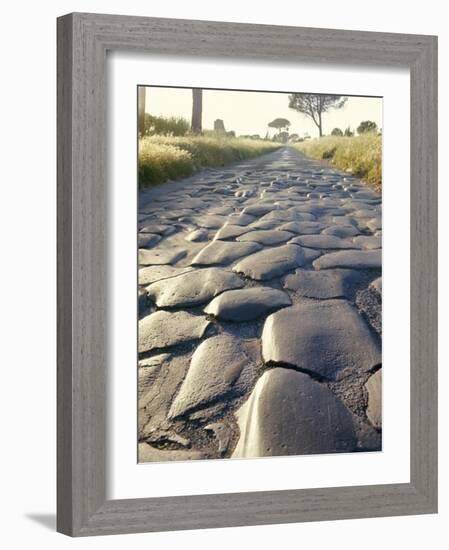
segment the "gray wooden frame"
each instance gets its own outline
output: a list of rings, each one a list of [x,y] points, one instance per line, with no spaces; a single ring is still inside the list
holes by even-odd
[[[58,18],[58,484],[57,531],[74,536],[266,524],[428,513],[437,512],[437,37],[428,36],[226,23],[75,13]],[[106,407],[105,385],[108,359],[106,351],[107,279],[107,260],[106,101],[106,54],[107,50],[131,50],[148,53],[253,59],[400,66],[409,67],[411,74],[411,459],[411,483],[331,488],[117,500],[107,500],[105,467]]]

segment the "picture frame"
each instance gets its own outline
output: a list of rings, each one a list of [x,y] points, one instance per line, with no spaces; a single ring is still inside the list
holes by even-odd
[[[58,431],[57,531],[72,536],[80,536],[223,527],[433,513],[437,512],[437,37],[431,36],[138,17],[75,13],[58,18],[58,312]],[[106,378],[108,359],[106,326],[108,238],[106,156],[106,52],[113,50],[205,57],[262,59],[272,61],[343,63],[410,68],[411,131],[410,142],[411,197],[411,335],[410,483],[391,484],[117,500],[106,499]]]

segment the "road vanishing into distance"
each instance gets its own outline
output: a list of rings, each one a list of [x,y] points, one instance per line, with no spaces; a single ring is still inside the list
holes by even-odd
[[[307,158],[293,148],[283,147],[273,153],[223,168],[207,169],[183,181],[169,182],[139,193],[139,294],[139,461],[153,461],[256,457],[381,450],[381,197],[357,178]]]

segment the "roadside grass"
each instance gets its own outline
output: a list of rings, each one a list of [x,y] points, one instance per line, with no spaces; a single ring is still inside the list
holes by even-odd
[[[341,170],[349,172],[365,181],[377,191],[381,193],[382,183],[382,136],[372,133],[368,133],[357,136],[351,137],[328,136],[295,144],[294,147],[303,152],[306,156],[320,160],[327,160],[333,165]]]
[[[190,176],[198,170],[207,167],[223,166],[230,163],[254,157],[271,152],[279,148],[281,144],[268,141],[239,138],[203,136],[164,136],[154,135],[140,138],[139,143],[138,161],[139,169],[139,187],[143,188],[162,183],[166,181]]]

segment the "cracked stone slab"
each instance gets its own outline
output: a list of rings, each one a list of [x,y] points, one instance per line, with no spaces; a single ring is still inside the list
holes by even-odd
[[[200,344],[192,356],[190,367],[178,393],[170,408],[169,417],[176,418],[196,409],[204,407],[218,399],[228,400],[243,394],[247,391],[252,384],[256,376],[258,367],[258,342],[254,340],[245,340],[227,334],[223,334],[209,338]]]
[[[218,268],[207,268],[205,269],[191,270],[183,274],[171,278],[158,281],[146,287],[146,291],[149,297],[155,302],[158,307],[191,307],[203,304],[207,302],[225,290],[241,288],[244,286],[244,282],[234,273]]]
[[[138,348],[140,353],[146,352],[156,349],[160,349],[170,347],[182,343],[196,340],[202,337],[210,323],[205,317],[193,315],[187,312],[181,311],[177,312],[157,311],[145,317],[139,321],[139,344]]]
[[[240,261],[233,267],[233,271],[240,273],[252,279],[259,280],[268,280],[281,275],[295,268],[305,265],[307,260],[301,247],[297,245],[288,245],[268,249],[260,251]]]
[[[199,460],[209,458],[208,454],[200,451],[187,449],[188,450],[162,450],[152,446],[149,444],[144,442],[138,445],[138,463],[153,462],[178,461]]]
[[[349,250],[333,252],[323,255],[312,263],[316,270],[322,269],[337,268],[364,269],[381,269],[382,263],[382,253],[380,249],[374,250]]]
[[[336,236],[323,234],[317,235],[307,235],[296,237],[292,239],[291,244],[298,244],[302,246],[310,248],[327,249],[352,249],[356,247],[356,245],[347,240],[341,238]]]
[[[139,285],[148,285],[154,282],[176,276],[187,272],[192,270],[194,268],[188,267],[182,268],[176,267],[169,265],[155,265],[157,266],[152,266],[141,268],[138,273],[139,279]]]
[[[332,299],[318,302],[308,301],[283,309],[270,315],[265,322],[262,337],[262,350],[264,361],[291,365],[329,380],[336,380],[346,374],[360,371],[366,372],[381,363],[381,350],[377,341],[355,307],[345,300]]]
[[[379,369],[368,379],[365,385],[368,395],[368,404],[366,412],[368,418],[374,427],[378,428],[378,429],[382,427],[382,369]]]
[[[300,269],[293,274],[287,275],[284,279],[283,287],[289,290],[292,290],[301,296],[309,298],[324,299],[344,297],[347,296],[353,285],[357,282],[360,277],[359,272],[355,270],[341,269],[317,271],[304,270]]]
[[[138,259],[139,265],[162,265],[173,264],[175,263],[187,255],[187,250],[173,247],[166,249],[155,249],[149,250],[143,249],[139,249],[138,254]]]
[[[227,265],[240,258],[243,256],[247,256],[261,249],[263,247],[256,243],[217,241],[213,241],[200,251],[193,259],[191,263],[192,266],[211,265]]]
[[[283,368],[274,368],[265,372],[258,381],[248,400],[236,413],[241,435],[231,458],[246,458],[272,456],[318,454],[355,451],[357,443],[354,428],[353,418],[350,412],[326,385],[315,381],[306,374]]]
[[[159,430],[166,430],[170,428],[170,423],[167,418],[168,412],[174,397],[184,378],[189,366],[190,356],[184,355],[161,354],[139,361],[138,371],[139,379],[138,422],[139,438],[142,439],[144,435]]]
[[[167,362],[172,355],[165,353],[159,355],[141,360],[138,364],[139,365],[138,372],[138,389],[139,399],[155,384],[161,369]]]
[[[291,232],[279,230],[256,230],[237,237],[236,241],[243,242],[255,242],[263,245],[272,246],[283,243],[289,240],[294,236]]]
[[[219,295],[204,309],[205,313],[212,315],[220,319],[236,322],[241,322],[253,320],[278,309],[291,305],[291,301],[289,297],[285,292],[267,287],[254,287],[252,288],[237,290],[231,290]]]

